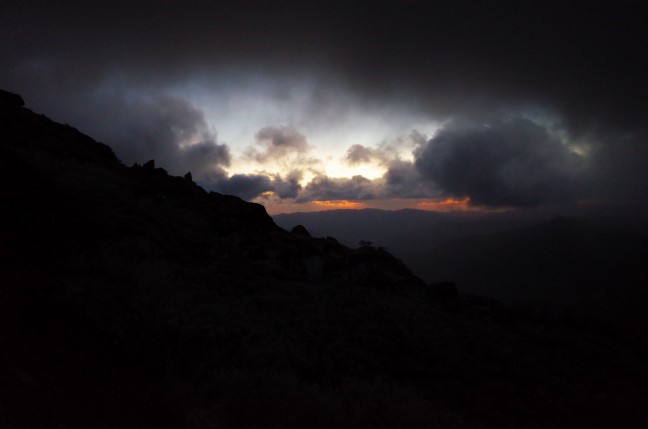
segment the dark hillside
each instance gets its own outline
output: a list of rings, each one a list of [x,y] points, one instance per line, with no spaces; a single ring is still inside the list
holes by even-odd
[[[645,404],[648,400],[648,360],[642,343],[568,319],[505,307],[491,299],[456,295],[448,285],[426,285],[393,255],[371,246],[351,249],[330,238],[313,238],[302,228],[289,233],[275,225],[262,206],[200,189],[190,178],[172,177],[151,162],[141,166],[124,167],[109,148],[66,125],[58,124],[23,107],[18,96],[1,92],[0,105],[0,427],[15,428],[306,428],[507,428],[647,427]]]
[[[356,244],[359,240],[372,241],[375,245],[385,247],[408,265],[416,275],[428,282],[454,281],[461,293],[492,296],[510,303],[519,303],[570,311],[607,320],[641,316],[648,301],[648,280],[645,267],[645,257],[648,253],[648,237],[645,230],[647,223],[639,214],[611,207],[570,208],[575,215],[558,217],[549,211],[536,210],[521,213],[438,213],[413,210],[388,211],[376,210],[345,210],[274,215],[275,222],[284,227],[302,224],[315,234],[331,233],[345,243]]]
[[[355,246],[361,241],[369,241],[377,246],[384,247],[407,264],[417,276],[428,282],[437,282],[439,272],[430,255],[434,254],[439,246],[449,241],[467,238],[471,236],[498,233],[514,228],[529,226],[538,222],[537,216],[512,216],[504,214],[472,213],[445,213],[408,209],[393,211],[370,209],[361,210],[332,210],[319,212],[282,214],[273,216],[278,225],[288,229],[300,223],[314,234],[323,236],[332,235],[346,245]],[[455,277],[447,277],[441,280],[455,279]]]

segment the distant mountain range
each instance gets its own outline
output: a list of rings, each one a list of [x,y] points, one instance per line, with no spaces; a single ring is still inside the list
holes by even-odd
[[[382,246],[407,261],[417,274],[429,281],[428,274],[429,263],[416,260],[421,255],[427,255],[444,242],[473,235],[494,233],[517,227],[532,225],[538,221],[538,217],[519,217],[507,215],[496,215],[480,213],[444,213],[409,209],[394,211],[371,209],[361,210],[336,210],[306,213],[277,214],[273,218],[277,224],[285,228],[290,228],[295,225],[302,224],[315,236],[333,235],[346,245],[354,247],[361,241],[370,241],[377,246]]]
[[[492,298],[459,294],[451,283],[428,284],[413,274],[408,267],[368,235],[353,249],[309,225],[287,230],[276,225],[262,206],[201,189],[190,177],[171,177],[153,161],[128,167],[121,163],[108,146],[25,108],[21,96],[0,90],[0,427],[15,428],[374,428],[535,428],[648,427],[648,351],[645,325],[601,324],[569,316],[503,305]],[[438,241],[458,237],[454,235],[440,231]]]
[[[371,210],[342,210],[325,212],[285,214],[273,217],[279,225],[303,224],[315,234],[328,231],[350,246],[361,239],[385,247],[403,259],[416,273],[429,282],[449,280],[456,282],[460,291],[465,293],[494,296],[501,300],[554,308],[600,311],[614,303],[622,313],[627,311],[629,301],[636,312],[646,303],[648,279],[645,267],[645,257],[648,253],[648,239],[640,229],[606,216],[566,217],[543,220],[542,215],[439,213],[411,210],[391,211]]]

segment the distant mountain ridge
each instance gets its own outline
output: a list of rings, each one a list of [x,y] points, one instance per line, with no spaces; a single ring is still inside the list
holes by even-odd
[[[494,296],[505,301],[573,308],[593,306],[594,294],[599,306],[631,293],[622,300],[643,297],[642,286],[648,284],[645,276],[644,260],[648,250],[648,238],[640,231],[624,222],[601,215],[588,217],[559,217],[545,220],[540,213],[533,216],[507,214],[435,213],[413,210],[390,211],[370,210],[347,210],[310,213],[299,213],[274,216],[275,221],[284,227],[297,223],[303,224],[315,234],[327,230],[349,245],[359,240],[372,241],[379,246],[384,246],[407,263],[417,275],[429,282],[454,281],[463,293]],[[617,290],[617,284],[627,292]]]
[[[428,281],[430,264],[425,258],[439,246],[447,241],[478,234],[486,234],[504,231],[512,228],[532,225],[539,221],[534,217],[530,218],[476,213],[445,213],[408,209],[393,211],[370,209],[362,210],[336,210],[307,213],[297,213],[274,215],[273,219],[282,227],[289,228],[297,224],[302,224],[316,236],[328,234],[333,235],[346,245],[357,246],[360,240],[373,242],[377,246],[383,246],[408,263],[415,273]]]
[[[459,295],[450,283],[426,284],[377,242],[350,249],[325,233],[320,237],[307,226],[289,232],[277,226],[262,207],[236,197],[206,192],[187,177],[171,177],[153,162],[126,168],[108,147],[68,126],[56,123],[23,107],[21,96],[0,91],[0,423],[0,428],[96,428],[396,428],[574,428],[609,427],[642,428],[648,426],[648,344],[643,327],[608,326],[604,329],[572,319],[505,306],[490,298]]]

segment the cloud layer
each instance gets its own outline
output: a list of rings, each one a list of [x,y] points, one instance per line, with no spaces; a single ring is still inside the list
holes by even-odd
[[[0,25],[5,35],[0,41],[0,87],[21,93],[32,108],[70,123],[112,145],[121,158],[130,163],[152,158],[175,174],[190,170],[212,188],[253,198],[265,192],[302,201],[319,198],[470,197],[475,204],[524,206],[590,198],[645,201],[648,190],[648,84],[647,10],[641,1],[546,2],[396,1],[256,2],[180,2],[136,1],[121,3],[33,0],[2,5]],[[215,87],[248,88],[263,75],[264,93],[275,93],[272,103],[289,109],[291,89],[308,80],[316,88],[300,112],[305,121],[333,128],[353,110],[382,111],[387,107],[446,125],[430,139],[420,137],[414,145],[410,137],[390,145],[350,142],[339,157],[351,167],[374,163],[384,169],[385,176],[372,180],[357,176],[334,178],[308,169],[317,164],[305,135],[296,124],[269,121],[249,143],[248,157],[263,166],[283,163],[283,171],[232,171],[235,148],[217,138],[201,107],[190,101],[189,93],[209,94]],[[400,157],[405,149],[413,154],[413,159]],[[240,109],[241,124],[250,112]],[[308,174],[315,175],[311,183],[303,183]]]

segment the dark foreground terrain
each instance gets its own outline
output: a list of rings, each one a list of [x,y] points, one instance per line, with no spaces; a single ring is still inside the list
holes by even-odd
[[[350,250],[332,238],[311,238],[303,228],[288,232],[276,226],[261,206],[232,197],[204,191],[188,178],[172,177],[152,163],[130,167],[123,166],[110,149],[75,130],[24,109],[21,97],[1,92],[0,103],[0,428],[543,428],[648,427],[648,355],[644,325],[604,323],[504,306],[489,298],[458,295],[450,284],[425,284],[388,252],[368,246]]]

